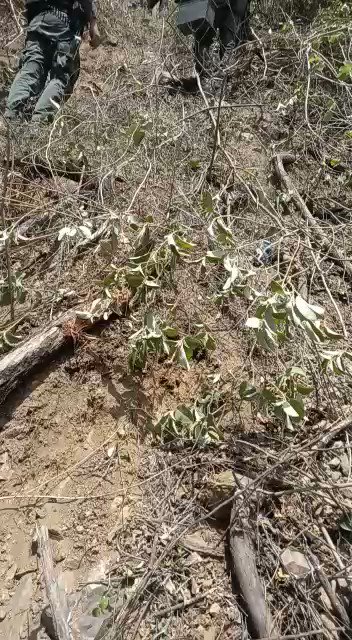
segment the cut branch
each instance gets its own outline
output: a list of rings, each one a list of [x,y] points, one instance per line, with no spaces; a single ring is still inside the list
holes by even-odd
[[[312,230],[313,240],[340,266],[347,275],[350,281],[352,279],[352,267],[341,252],[334,246],[321,229],[319,225],[305,203],[284,167],[285,164],[294,163],[295,157],[289,153],[281,153],[273,156],[273,162],[275,173],[286,192],[291,198],[296,207],[308,225]]]
[[[60,587],[54,567],[48,532],[48,528],[45,526],[37,527],[38,550],[42,568],[46,592],[52,614],[53,622],[57,640],[72,640],[72,634],[70,628],[70,611],[67,603],[65,591]]]

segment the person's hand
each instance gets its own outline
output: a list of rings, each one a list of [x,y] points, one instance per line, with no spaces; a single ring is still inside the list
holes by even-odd
[[[96,48],[100,45],[101,41],[101,38],[99,30],[96,21],[94,20],[95,21],[91,21],[89,30],[90,40],[90,45],[92,48]]]

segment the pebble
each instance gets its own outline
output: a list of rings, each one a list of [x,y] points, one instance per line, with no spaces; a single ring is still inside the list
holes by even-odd
[[[219,615],[221,611],[221,608],[219,604],[217,603],[213,603],[210,608],[209,611],[210,615],[214,617]]]
[[[83,533],[84,531],[84,527],[82,525],[78,525],[76,528],[76,532],[79,533]]]
[[[329,466],[332,468],[338,468],[340,465],[340,458],[336,457],[333,457],[329,462]]]
[[[1,607],[0,610],[0,622],[4,620],[6,617],[7,613],[5,609]]]
[[[341,457],[340,462],[342,473],[345,477],[348,477],[351,471],[349,458],[347,454],[345,452]]]
[[[341,478],[341,473],[339,471],[335,471],[331,473],[331,480],[336,482],[337,481]]]

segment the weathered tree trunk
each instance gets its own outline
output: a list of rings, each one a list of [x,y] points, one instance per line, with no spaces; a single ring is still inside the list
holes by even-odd
[[[66,597],[65,591],[60,587],[54,567],[51,550],[47,526],[37,526],[38,548],[43,574],[45,588],[51,611],[53,620],[53,624],[57,640],[72,640],[72,635],[69,622],[70,618],[70,613]]]
[[[241,529],[237,528],[234,520],[238,521],[238,506],[235,499],[230,522],[229,541],[232,569],[234,580],[239,590],[243,605],[248,617],[248,628],[253,638],[262,638],[279,637],[279,633],[273,626],[269,609],[265,599],[263,588],[258,573],[256,564],[255,553],[252,542],[248,533],[249,525],[248,520],[242,519],[242,525]]]
[[[5,355],[0,361],[0,405],[4,402],[9,394],[22,382],[40,365],[42,365],[52,357],[67,343],[72,340],[69,334],[65,334],[62,325],[70,318],[75,318],[75,312],[69,312],[59,318],[56,324],[45,329]]]

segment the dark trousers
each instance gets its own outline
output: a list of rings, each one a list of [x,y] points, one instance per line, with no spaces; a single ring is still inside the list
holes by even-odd
[[[58,110],[62,102],[70,96],[79,75],[79,44],[80,40],[68,26],[54,14],[47,12],[31,20],[28,29],[25,47],[21,57],[20,67],[10,90],[6,106],[5,117],[11,119],[19,117],[25,109],[30,99],[36,100],[33,115],[33,120],[44,120],[53,116]]]
[[[196,69],[199,74],[206,72],[209,66],[208,60],[210,47],[218,30],[220,43],[220,59],[222,59],[226,51],[234,49],[245,39],[247,30],[249,3],[249,0],[225,0],[216,8],[215,15],[215,22],[213,28],[206,24],[198,28],[194,36],[194,49]]]

